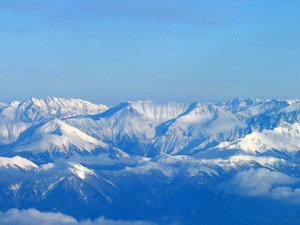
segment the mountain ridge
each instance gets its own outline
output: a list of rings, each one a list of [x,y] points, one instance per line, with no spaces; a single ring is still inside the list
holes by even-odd
[[[130,101],[111,107],[103,107],[78,99],[69,100],[49,97],[41,100],[36,99],[0,105],[0,199],[0,210],[7,210],[11,208],[26,209],[32,207],[42,211],[62,212],[77,219],[93,219],[103,215],[108,218],[121,220],[149,220],[162,224],[186,223],[199,224],[204,217],[209,224],[216,224],[211,218],[212,214],[224,219],[224,224],[232,224],[227,215],[234,218],[239,209],[249,205],[253,213],[245,215],[250,224],[261,224],[258,217],[251,217],[252,214],[268,217],[270,211],[277,210],[279,216],[274,217],[271,222],[283,221],[288,224],[292,224],[287,215],[296,221],[300,219],[297,211],[300,207],[300,103],[298,99],[284,100],[235,99],[220,103],[175,103],[157,104],[151,101]],[[265,214],[259,210],[258,206],[270,209]],[[279,213],[283,210],[288,214]],[[245,218],[239,218],[240,223]]]
[[[180,103],[172,102],[164,104],[157,104],[151,101],[129,101],[113,107],[107,107],[103,105],[98,106],[81,99],[68,99],[48,97],[42,99],[33,98],[19,103],[14,103],[17,113],[11,109],[11,105],[4,107],[1,112],[2,116],[0,123],[0,136],[4,145],[16,142],[18,137],[32,126],[41,123],[45,123],[56,118],[88,135],[113,147],[117,147],[130,154],[145,155],[178,154],[182,151],[186,154],[192,154],[218,145],[222,142],[231,142],[251,133],[274,129],[283,122],[291,123],[300,121],[300,104],[298,99],[287,100],[277,99],[271,100],[249,99],[234,99],[230,101],[215,104],[209,103]]]

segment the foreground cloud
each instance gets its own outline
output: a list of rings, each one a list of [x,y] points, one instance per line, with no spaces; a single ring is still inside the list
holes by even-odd
[[[299,178],[289,176],[280,172],[276,172],[268,170],[263,168],[257,169],[252,169],[245,171],[239,173],[228,182],[225,187],[228,192],[232,192],[240,195],[247,196],[261,197],[260,196],[268,197],[279,200],[288,200],[295,203],[300,203],[300,188],[294,188],[295,185],[300,182]]]
[[[142,221],[115,221],[103,218],[102,216],[94,221],[86,220],[87,221],[78,222],[75,218],[60,213],[42,212],[35,209],[21,210],[15,209],[11,209],[5,212],[0,212],[0,224],[3,225],[42,225],[40,224],[47,225],[154,225],[154,223]]]

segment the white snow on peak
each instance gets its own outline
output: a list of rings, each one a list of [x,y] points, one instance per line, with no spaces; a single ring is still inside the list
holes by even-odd
[[[87,177],[85,176],[91,175],[95,175],[95,173],[91,170],[85,167],[78,163],[73,162],[69,162],[70,167],[68,168],[71,173],[72,173],[76,176],[84,180]]]
[[[86,151],[90,152],[96,148],[100,147],[104,148],[108,148],[108,145],[90,136],[58,119],[54,119],[37,128],[34,133],[30,136],[17,145],[16,150],[18,152],[24,151],[41,152],[48,151],[50,152],[55,151],[64,152],[68,152],[69,148],[75,147],[81,151],[87,150]]]
[[[145,116],[158,122],[159,123],[164,122],[170,119],[172,119],[183,113],[188,109],[189,105],[190,104],[181,103],[171,102],[164,104],[157,104],[151,101],[138,101],[134,102],[131,102],[130,105],[133,108],[139,113]]]
[[[42,99],[32,98],[28,100],[22,102],[14,101],[9,104],[1,104],[0,109],[0,144],[7,144],[17,140],[19,134],[31,126],[54,118],[65,118],[77,116],[82,115],[89,115],[102,113],[108,109],[108,106],[102,105],[101,104],[97,105],[84,100],[78,99],[68,99],[51,97],[47,97]]]
[[[290,99],[285,101],[287,102],[291,105],[295,103],[299,103],[300,102],[298,98],[293,98],[295,99]]]
[[[9,105],[14,108],[16,109],[20,104],[22,102],[16,101],[12,101]]]
[[[177,134],[175,135],[183,136],[186,134],[190,134],[192,137],[209,136],[222,132],[230,132],[233,130],[241,128],[246,128],[246,123],[238,119],[235,115],[228,111],[220,107],[210,104],[202,104],[198,103],[195,108],[176,119],[176,120],[170,127],[167,134],[172,135]]]
[[[84,100],[71,98],[69,99],[60,98],[52,97],[45,97],[47,98],[40,99],[32,98],[19,104],[18,110],[20,113],[21,118],[25,117],[24,119],[29,119],[33,121],[35,120],[55,118],[63,118],[75,116],[80,115],[84,115],[97,114],[105,111],[109,108],[104,105],[97,105]]]
[[[9,168],[21,169],[27,171],[31,170],[38,169],[38,166],[29,160],[21,157],[20,156],[16,156],[12,158],[4,157],[0,157],[0,167]]]
[[[136,102],[125,103],[112,108],[103,113],[104,115],[100,116],[99,120],[94,121],[88,118],[78,119],[68,119],[66,122],[71,125],[74,126],[90,135],[95,134],[99,135],[99,139],[105,140],[109,139],[114,141],[116,136],[121,137],[125,135],[131,138],[138,138],[142,141],[148,139],[154,138],[156,133],[155,128],[161,123],[174,118],[186,111],[189,105],[188,104],[174,103],[169,103],[161,105],[148,101]]]
[[[239,149],[241,149],[249,153],[254,153],[259,152],[261,153],[270,150],[276,149],[291,153],[296,152],[300,150],[300,123],[289,124],[283,121],[280,125],[272,130],[264,130],[261,132],[255,131],[247,135],[243,138],[239,138],[238,140],[231,142],[222,142],[215,148]]]
[[[164,104],[157,104],[151,101],[133,101],[121,104],[110,109],[106,106],[96,105],[80,99],[67,99],[51,97],[41,99],[33,98],[23,102],[9,104],[0,110],[0,144],[8,144],[16,141],[13,150],[20,151],[28,150],[34,152],[49,151],[63,152],[71,149],[91,151],[99,146],[103,148],[109,148],[105,142],[118,147],[130,154],[136,154],[146,156],[152,155],[181,153],[186,154],[191,154],[219,143],[218,147],[229,148],[240,148],[252,154],[256,152],[264,151],[275,148],[279,150],[296,152],[299,146],[297,138],[292,135],[285,128],[281,127],[261,132],[255,131],[243,138],[252,128],[259,130],[265,126],[261,121],[265,116],[275,116],[283,121],[297,121],[300,108],[299,99],[285,100],[236,99],[218,104],[198,103],[180,103],[172,102]],[[278,134],[281,128],[283,135]],[[295,126],[291,130],[298,130]]]

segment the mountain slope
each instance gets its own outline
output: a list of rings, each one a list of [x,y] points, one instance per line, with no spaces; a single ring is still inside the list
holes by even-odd
[[[100,113],[108,109],[108,107],[104,105],[97,105],[84,100],[78,99],[68,99],[49,97],[41,99],[32,98],[23,102],[14,101],[9,104],[2,104],[0,110],[0,144],[7,144],[12,142],[16,140],[21,132],[32,126],[46,121],[55,118],[62,118],[75,116],[82,115],[88,115]]]
[[[280,127],[282,123],[292,124],[300,122],[300,104],[298,99],[288,100],[235,99],[231,101],[215,104],[194,103],[188,104],[178,103],[156,104],[150,101],[126,102],[111,108],[100,106],[78,99],[48,98],[42,99],[31,99],[22,103],[16,102],[9,104],[2,104],[2,117],[0,121],[0,135],[3,144],[13,143],[14,150],[18,152],[26,147],[32,151],[35,147],[40,152],[51,150],[57,152],[62,152],[69,148],[75,148],[77,152],[84,149],[88,152],[100,146],[100,142],[104,142],[110,146],[118,148],[131,155],[152,156],[167,154],[194,154],[198,152],[205,151],[215,147],[226,146],[219,143],[234,143],[255,132],[261,133]],[[53,129],[49,134],[41,133],[30,134],[36,125],[41,127],[37,132],[46,126],[52,126],[46,123],[55,118],[61,119],[64,123],[62,130],[68,130],[66,123],[75,129],[79,137],[70,137],[72,132],[64,137],[55,134]],[[284,151],[286,145],[278,143],[279,151]],[[244,148],[245,144],[229,148]],[[287,136],[285,142],[294,141]],[[24,136],[29,135],[26,140],[20,141]],[[76,142],[77,138],[86,140]],[[298,147],[296,143],[294,153]],[[87,145],[82,142],[91,143]]]
[[[153,102],[128,102],[112,108],[101,114],[91,117],[67,119],[66,122],[86,133],[122,149],[126,152],[131,154],[146,155],[154,155],[167,153],[170,154],[175,154],[182,151],[186,152],[198,146],[204,142],[203,147],[204,148],[216,139],[228,139],[234,136],[239,136],[248,127],[246,123],[227,110],[212,104],[204,104],[198,103],[186,104],[170,103],[163,105],[154,104]],[[239,133],[233,133],[238,130],[243,130]]]
[[[290,124],[286,122],[281,122],[277,127],[272,130],[263,130],[262,132],[256,131],[232,142],[223,142],[219,144],[216,148],[225,149],[239,149],[244,150],[248,154],[255,154],[269,152],[275,150],[280,152],[289,156],[293,156],[295,154],[300,151],[300,123]]]
[[[8,168],[21,169],[25,171],[35,170],[38,169],[38,166],[32,162],[26,159],[19,156],[16,156],[12,158],[4,157],[0,157],[0,169],[1,167]]]
[[[128,220],[149,220],[163,224],[298,224],[300,220],[299,214],[300,206],[300,103],[298,99],[288,100],[237,99],[216,104],[206,103],[178,103],[156,104],[150,101],[126,102],[110,108],[76,99],[44,98],[6,104],[0,104],[0,210],[35,208],[42,211],[59,212],[72,216],[79,220],[94,219],[104,215],[107,219]]]

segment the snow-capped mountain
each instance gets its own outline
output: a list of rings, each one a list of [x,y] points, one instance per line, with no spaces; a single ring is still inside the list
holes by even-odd
[[[19,156],[16,156],[12,158],[2,157],[0,157],[0,168],[8,168],[21,169],[25,171],[28,171],[38,169],[38,166],[32,162],[26,159]]]
[[[27,155],[31,160],[40,161],[44,160],[49,162],[58,157],[64,157],[73,155],[77,153],[81,155],[89,155],[93,154],[96,155],[100,153],[108,153],[112,156],[123,155],[127,155],[122,151],[114,147],[111,147],[107,144],[90,136],[58,119],[52,119],[50,121],[34,126],[20,134],[19,138],[14,143],[3,146],[3,153],[5,152],[9,155]]]
[[[97,105],[84,100],[78,99],[68,99],[49,97],[45,97],[47,98],[41,99],[31,98],[31,99],[21,102],[14,101],[9,104],[2,103],[0,107],[0,144],[7,144],[15,141],[22,132],[29,128],[33,125],[41,123],[54,118],[63,118],[82,115],[88,115],[97,114],[107,110],[110,107],[103,105]]]
[[[14,102],[7,105],[2,104],[2,117],[0,123],[2,138],[3,152],[30,152],[34,154],[46,153],[51,157],[70,156],[76,153],[86,154],[98,149],[117,149],[124,154],[152,157],[167,154],[185,154],[190,155],[215,149],[238,149],[248,153],[255,154],[271,151],[278,151],[285,155],[290,156],[297,154],[299,147],[297,132],[300,118],[300,104],[298,99],[288,100],[235,99],[231,101],[216,104],[192,103],[178,103],[156,104],[150,101],[128,102],[109,108],[102,105],[95,105],[84,100],[53,98],[48,97],[44,99],[31,99],[22,103]]]
[[[231,142],[222,142],[216,147],[223,149],[239,149],[243,150],[248,154],[259,154],[267,152],[275,151],[279,152],[283,155],[285,154],[288,156],[293,157],[293,155],[299,151],[300,147],[300,124],[297,122],[292,124],[285,122],[281,122],[278,126],[271,130],[264,129],[261,132],[255,131],[249,134],[242,138],[240,138]]]
[[[223,142],[231,142],[236,140],[254,132],[262,132],[263,129],[271,130],[278,126],[282,120],[288,123],[299,121],[299,100],[290,101],[280,100],[265,100],[249,99],[247,100],[237,99],[232,101],[218,104],[208,104],[198,103],[186,104],[170,103],[163,105],[154,104],[153,102],[129,102],[113,107],[101,114],[87,117],[66,119],[66,123],[75,127],[88,134],[120,148],[130,154],[134,154],[146,156],[152,156],[164,154],[191,154],[214,147]]]
[[[276,209],[279,213],[269,221],[287,223],[279,216],[282,208],[289,216],[288,224],[297,224],[299,217],[297,211],[300,207],[300,158],[300,103],[299,99],[281,100],[238,99],[216,104],[208,103],[174,103],[159,104],[149,101],[126,102],[113,107],[93,104],[83,100],[55,98],[48,97],[43,99],[31,99],[23,102],[1,103],[0,108],[0,188],[0,209],[5,210],[9,208],[35,208],[46,211],[58,211],[72,216],[78,219],[95,218],[103,215],[109,218],[127,220],[154,220],[159,224],[171,224],[181,222],[189,224],[198,224],[204,221],[208,224],[237,224],[231,217],[238,218],[234,212],[239,211],[239,224],[243,219],[243,212],[249,208],[263,217],[268,215],[256,210],[258,205],[262,205],[271,211]],[[215,218],[208,218],[211,209],[217,207]],[[246,218],[254,224],[262,222],[256,217]]]
[[[26,122],[35,122],[44,121],[48,119],[55,118],[63,118],[81,115],[90,115],[100,113],[106,111],[109,107],[101,104],[97,105],[84,100],[78,99],[67,99],[51,97],[45,97],[47,98],[40,99],[32,98],[26,101],[19,103],[17,106],[14,101],[15,110],[16,108],[15,120],[20,120]]]
[[[267,132],[277,131],[285,121],[286,127],[299,121],[300,104],[298,100],[269,100],[247,99],[237,99],[227,102],[212,104],[197,103],[187,104],[178,103],[156,104],[150,101],[128,102],[109,108],[103,105],[95,105],[84,100],[53,98],[39,99],[33,98],[22,103],[14,102],[6,105],[2,104],[0,125],[2,142],[6,148],[11,148],[18,152],[20,151],[51,152],[54,148],[56,152],[67,151],[76,148],[81,151],[89,152],[99,146],[116,147],[132,155],[153,156],[168,154],[191,154],[217,147],[228,147],[228,143],[232,143],[230,148],[240,147],[232,144],[244,140],[241,146],[245,146],[245,142],[254,142],[255,137],[250,136],[260,136]],[[281,150],[287,151],[291,148],[284,149],[284,145],[277,143]],[[292,150],[297,153],[298,144],[290,144],[296,147]],[[291,136],[287,136],[285,142],[289,142]],[[260,149],[252,149],[253,145],[249,143],[253,152]],[[79,141],[84,140],[85,144]]]

